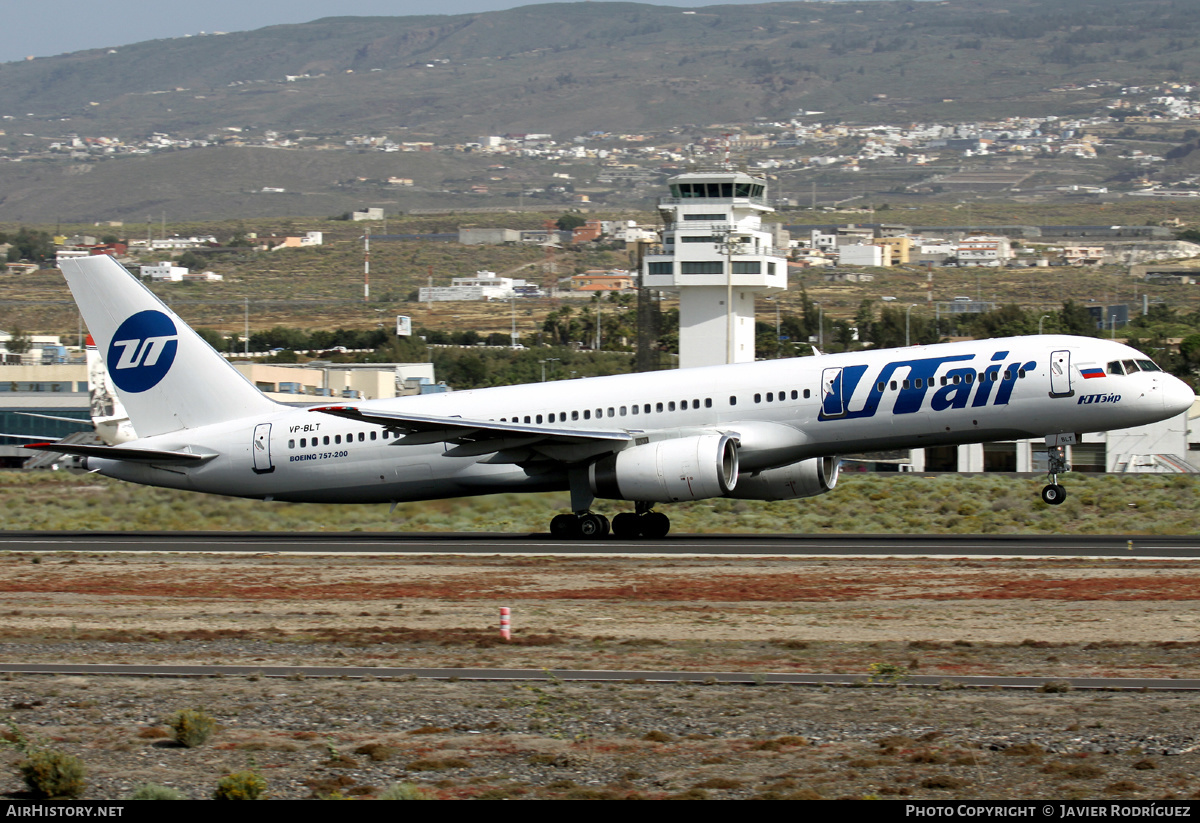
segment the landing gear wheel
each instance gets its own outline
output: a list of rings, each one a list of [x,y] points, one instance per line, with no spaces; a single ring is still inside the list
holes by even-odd
[[[602,515],[590,513],[586,513],[578,518],[578,524],[579,536],[586,538],[602,538],[609,534],[610,528],[608,519]]]
[[[649,512],[641,516],[641,535],[649,539],[659,539],[666,536],[670,527],[670,522],[667,515],[657,512]]]
[[[635,539],[641,536],[642,530],[641,522],[642,518],[631,512],[623,512],[614,516],[611,523],[612,531],[613,535],[619,539]]]
[[[1050,505],[1059,505],[1064,502],[1067,496],[1067,492],[1063,486],[1058,484],[1049,484],[1042,489],[1041,496],[1044,502]]]
[[[567,514],[556,515],[551,521],[550,526],[550,532],[553,537],[563,539],[567,539],[577,537],[580,533],[580,524],[578,516]]]

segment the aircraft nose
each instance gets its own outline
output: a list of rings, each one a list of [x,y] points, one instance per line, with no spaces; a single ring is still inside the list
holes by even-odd
[[[1187,384],[1177,378],[1165,374],[1163,390],[1164,409],[1173,415],[1182,413],[1190,409],[1196,398],[1195,394]]]

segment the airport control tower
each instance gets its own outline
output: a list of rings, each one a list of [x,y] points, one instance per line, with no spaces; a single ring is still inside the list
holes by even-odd
[[[770,233],[762,230],[761,215],[774,210],[766,202],[766,180],[740,171],[722,171],[685,173],[669,179],[670,196],[660,200],[659,209],[664,221],[663,244],[643,259],[642,286],[680,293],[680,322],[679,343],[681,368],[753,361],[755,345],[755,294],[762,292],[777,292],[787,289],[787,258],[773,247]]]

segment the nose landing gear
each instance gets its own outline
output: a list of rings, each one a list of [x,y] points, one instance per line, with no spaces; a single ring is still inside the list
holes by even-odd
[[[1049,484],[1044,487],[1041,493],[1042,500],[1049,505],[1059,505],[1065,501],[1067,493],[1064,487],[1057,482],[1057,474],[1069,471],[1066,459],[1065,446],[1060,442],[1051,444],[1051,440],[1063,437],[1063,436],[1047,436],[1048,474]]]

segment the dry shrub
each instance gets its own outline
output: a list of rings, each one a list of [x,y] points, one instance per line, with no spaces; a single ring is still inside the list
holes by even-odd
[[[1039,771],[1046,774],[1065,776],[1074,779],[1094,779],[1104,776],[1105,772],[1102,768],[1088,763],[1059,762],[1047,764]]]
[[[388,760],[396,751],[393,747],[378,743],[368,743],[357,748],[354,753],[367,756],[373,761],[379,762]]]
[[[208,741],[217,728],[216,720],[202,710],[196,709],[186,709],[177,712],[166,721],[168,726],[172,729],[174,739],[179,745],[189,748],[199,747]]]
[[[86,770],[82,761],[75,756],[53,749],[33,749],[26,752],[26,756],[18,763],[18,768],[27,786],[36,796],[46,798],[74,798],[82,794],[86,788],[85,777]]]

